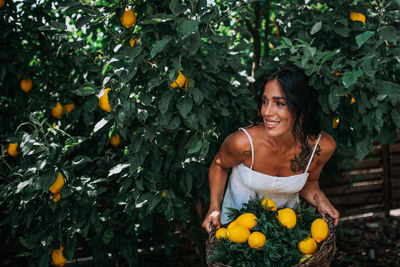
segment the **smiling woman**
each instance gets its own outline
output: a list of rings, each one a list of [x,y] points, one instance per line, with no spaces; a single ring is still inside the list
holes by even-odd
[[[202,225],[209,233],[212,225],[219,226],[228,222],[227,214],[228,208],[240,209],[250,198],[255,193],[273,200],[279,209],[287,207],[292,208],[298,203],[300,196],[313,205],[317,207],[320,213],[328,214],[334,219],[337,226],[339,218],[339,213],[333,206],[319,187],[318,178],[324,166],[335,150],[335,140],[328,134],[321,131],[318,113],[320,109],[315,93],[315,89],[308,85],[308,78],[301,70],[293,67],[289,67],[277,71],[266,78],[264,85],[260,91],[258,105],[260,113],[260,121],[254,125],[242,128],[231,134],[224,140],[209,169],[210,207]],[[231,167],[232,170],[226,190],[225,189],[228,178],[228,172]]]

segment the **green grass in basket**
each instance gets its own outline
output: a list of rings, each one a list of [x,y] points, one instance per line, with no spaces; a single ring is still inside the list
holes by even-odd
[[[241,214],[249,212],[254,213],[258,219],[258,224],[250,231],[261,231],[267,238],[265,246],[259,250],[249,247],[248,243],[240,244],[235,244],[229,240],[221,239],[217,241],[217,246],[211,250],[210,260],[216,262],[220,262],[228,265],[241,267],[262,266],[291,266],[297,264],[303,256],[301,252],[297,250],[297,244],[310,234],[311,223],[317,218],[321,217],[314,207],[306,207],[305,202],[301,200],[299,204],[294,209],[297,216],[297,221],[296,226],[292,229],[282,226],[276,217],[279,212],[264,209],[261,204],[262,198],[256,193],[240,210],[234,209],[229,209],[228,217],[231,221],[237,218]]]

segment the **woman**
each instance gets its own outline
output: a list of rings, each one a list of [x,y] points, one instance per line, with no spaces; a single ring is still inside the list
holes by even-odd
[[[261,196],[273,199],[278,208],[287,207],[293,207],[299,200],[299,195],[308,202],[317,207],[321,214],[329,214],[335,221],[336,226],[339,220],[339,213],[333,206],[319,187],[318,179],[325,163],[329,160],[335,149],[335,140],[328,134],[321,131],[318,117],[319,105],[313,88],[308,85],[307,78],[301,70],[293,67],[289,67],[278,71],[269,76],[260,93],[259,100],[259,108],[262,122],[246,128],[241,128],[236,132],[229,135],[224,141],[214,159],[209,170],[210,200],[210,208],[202,224],[203,228],[210,232],[212,224],[217,227],[228,222],[227,213],[227,208],[231,207],[238,209],[256,192]],[[224,196],[224,191],[227,180],[228,171],[232,167],[232,171],[226,191]]]

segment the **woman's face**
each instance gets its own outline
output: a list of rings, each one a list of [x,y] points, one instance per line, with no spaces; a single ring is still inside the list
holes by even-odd
[[[262,95],[261,113],[266,130],[267,134],[272,137],[276,137],[285,135],[292,134],[292,130],[294,123],[294,119],[287,105],[287,102],[282,90],[281,89],[278,80],[275,79],[270,81],[265,85],[264,90],[263,97]]]

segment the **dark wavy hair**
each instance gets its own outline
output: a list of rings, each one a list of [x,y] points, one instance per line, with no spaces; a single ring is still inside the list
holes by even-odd
[[[282,90],[289,109],[294,118],[294,123],[292,131],[295,138],[301,141],[302,146],[306,148],[307,152],[309,152],[310,147],[307,141],[310,138],[315,139],[321,131],[319,115],[321,108],[319,104],[315,90],[316,89],[309,85],[309,78],[305,75],[304,71],[294,66],[287,66],[274,72],[265,79],[258,98],[258,110],[261,110],[262,101],[265,85],[272,80],[277,80]]]

